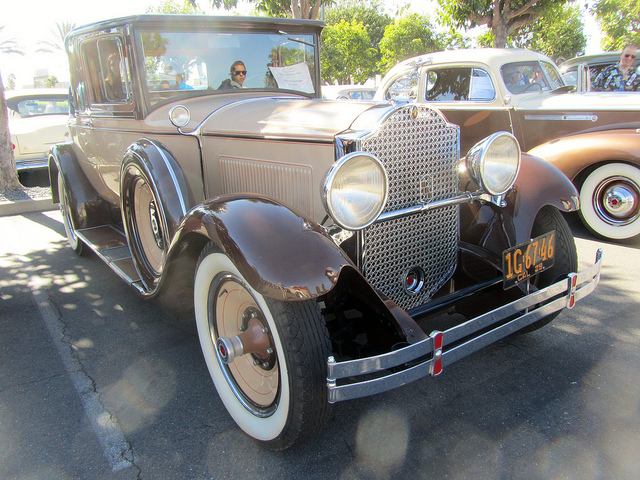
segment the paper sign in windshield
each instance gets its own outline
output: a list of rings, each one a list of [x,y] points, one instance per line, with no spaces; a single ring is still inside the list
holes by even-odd
[[[269,67],[280,89],[285,89],[295,90],[307,93],[312,93],[315,91],[307,64],[303,62],[298,64],[282,67]]]

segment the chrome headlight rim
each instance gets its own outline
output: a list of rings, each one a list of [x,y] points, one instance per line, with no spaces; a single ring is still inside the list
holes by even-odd
[[[169,117],[170,121],[175,127],[180,128],[185,127],[190,121],[190,111],[185,105],[179,104],[172,107],[169,111]]]
[[[469,151],[466,158],[466,166],[468,171],[478,183],[483,190],[494,196],[501,196],[507,193],[514,185],[520,169],[521,161],[521,152],[519,143],[515,136],[508,132],[503,131],[494,133],[473,146]],[[504,164],[508,169],[506,179],[498,188],[494,185],[495,181],[487,172],[492,161],[490,153],[499,143],[504,142],[512,142],[512,146],[514,153],[512,160],[505,156],[511,163]]]
[[[389,192],[389,184],[388,175],[386,169],[380,160],[373,155],[367,152],[357,151],[348,154],[340,158],[327,172],[322,183],[322,191],[321,193],[322,201],[326,211],[336,225],[346,230],[353,231],[358,231],[366,228],[375,222],[383,211],[387,203]],[[365,217],[357,216],[358,222],[348,220],[341,215],[342,208],[336,204],[336,200],[333,195],[335,186],[341,178],[345,171],[352,166],[354,162],[363,160],[370,162],[370,166],[380,174],[382,194],[375,208],[369,210]],[[341,206],[346,206],[346,202]]]

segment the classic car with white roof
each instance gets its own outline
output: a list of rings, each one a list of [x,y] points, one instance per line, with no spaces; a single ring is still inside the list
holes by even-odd
[[[91,249],[139,294],[170,308],[193,311],[204,359],[223,405],[242,430],[269,448],[283,449],[314,435],[324,424],[334,403],[383,392],[425,377],[440,375],[448,365],[514,332],[538,329],[594,290],[599,280],[602,252],[594,252],[595,264],[579,273],[574,238],[561,212],[577,210],[577,191],[564,175],[546,162],[521,152],[516,138],[504,131],[486,136],[460,163],[459,128],[430,106],[322,100],[320,86],[319,43],[323,22],[264,18],[152,15],[109,20],[74,29],[66,39],[72,79],[71,141],[54,147],[49,157],[53,199],[60,204],[69,244],[79,255]]]
[[[42,88],[5,91],[11,139],[17,170],[20,173],[46,169],[48,165],[48,152],[53,145],[68,140],[69,134],[67,123],[69,107],[68,100],[68,91],[63,89]]]
[[[487,132],[508,131],[517,138],[523,151],[544,159],[564,172],[579,190],[581,204],[580,215],[585,225],[599,237],[616,240],[633,239],[640,236],[640,94],[633,92],[604,92],[574,91],[575,87],[565,83],[556,65],[546,56],[523,49],[465,49],[427,54],[407,60],[393,67],[383,80],[375,98],[379,100],[425,103],[443,112],[449,120],[461,127],[462,153],[483,138]]]

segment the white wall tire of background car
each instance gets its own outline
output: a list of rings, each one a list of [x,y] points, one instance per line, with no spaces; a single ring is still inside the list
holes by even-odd
[[[281,450],[318,432],[325,423],[329,413],[326,392],[326,361],[331,352],[327,330],[315,300],[296,302],[278,302],[265,298],[254,290],[227,256],[219,252],[211,242],[203,251],[198,262],[194,284],[194,308],[199,339],[209,372],[220,397],[230,415],[243,431],[272,450]],[[251,354],[242,355],[229,365],[224,364],[216,346],[218,335],[226,337],[239,334],[241,330],[239,326],[243,321],[239,312],[250,308],[258,311],[261,321],[266,324],[274,353],[268,368],[262,368]],[[234,304],[233,308],[225,308],[226,303]],[[255,396],[258,391],[264,400]]]
[[[640,169],[632,165],[621,163],[611,163],[598,167],[587,176],[580,189],[580,200],[581,204],[580,215],[583,222],[593,233],[600,237],[613,240],[624,240],[633,238],[640,235]]]
[[[61,172],[58,172],[57,184],[58,188],[59,204],[66,236],[69,244],[76,254],[83,255],[86,253],[87,249],[81,239],[76,235],[71,214],[68,197]]]

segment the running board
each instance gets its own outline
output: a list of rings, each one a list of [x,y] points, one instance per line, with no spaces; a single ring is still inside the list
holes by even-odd
[[[134,265],[126,237],[123,231],[112,225],[104,225],[95,227],[75,230],[75,234],[82,240],[84,244],[88,247],[118,275],[126,282],[141,293],[144,293],[144,288],[138,273]]]

